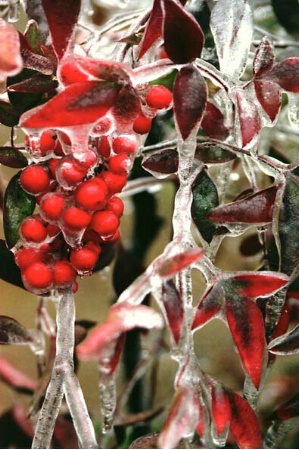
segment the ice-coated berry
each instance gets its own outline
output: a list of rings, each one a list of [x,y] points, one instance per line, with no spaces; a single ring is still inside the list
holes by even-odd
[[[50,184],[50,177],[48,173],[47,169],[40,165],[32,165],[23,169],[20,178],[20,183],[24,190],[30,194],[35,195],[45,192],[49,188]]]

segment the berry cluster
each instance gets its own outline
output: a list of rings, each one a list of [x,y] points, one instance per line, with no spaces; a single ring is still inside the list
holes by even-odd
[[[96,123],[88,140],[88,147],[79,153],[73,151],[72,133],[67,133],[60,130],[44,130],[41,135],[27,138],[27,148],[35,163],[23,169],[20,178],[21,185],[26,192],[35,196],[39,207],[37,213],[24,219],[20,226],[20,245],[15,253],[15,260],[21,270],[22,278],[26,289],[39,295],[45,294],[54,289],[59,291],[68,288],[77,289],[76,275],[90,274],[96,264],[101,253],[102,246],[112,244],[120,238],[119,227],[124,208],[123,202],[116,194],[120,193],[126,184],[128,174],[139,149],[141,135],[147,134],[150,130],[153,117],[157,110],[169,107],[172,101],[172,93],[163,86],[151,86],[142,100],[150,115],[140,114],[133,122],[129,131],[123,134],[116,130],[114,118],[107,115]]]

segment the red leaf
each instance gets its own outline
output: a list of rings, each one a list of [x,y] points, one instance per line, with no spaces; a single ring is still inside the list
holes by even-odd
[[[80,12],[81,4],[81,0],[42,0],[42,4],[47,18],[52,39],[53,46],[58,59],[59,60],[61,59],[66,51]]]
[[[92,123],[97,121],[101,117],[112,107],[116,100],[120,86],[105,82],[85,81],[87,82],[75,83],[70,85],[44,105],[35,108],[23,114],[20,121],[20,125],[25,128],[46,128],[67,127]]]
[[[161,0],[162,7],[164,12],[164,26],[163,33],[165,50],[169,58],[176,63],[187,63],[200,56],[204,42],[204,35],[199,25],[190,13],[187,12],[180,3],[174,0]]]
[[[178,344],[180,337],[184,313],[181,297],[173,281],[169,280],[164,282],[162,288],[162,299],[171,331],[174,339],[175,343]]]
[[[279,84],[285,91],[295,92],[299,92],[299,57],[290,57],[274,65],[271,71],[267,73],[266,78],[269,80]]]
[[[202,257],[204,253],[202,249],[191,249],[168,258],[161,263],[157,271],[160,276],[164,278],[170,278],[178,272],[185,269],[197,261]]]
[[[254,412],[246,400],[239,395],[235,393],[230,393],[230,397],[232,416],[231,415],[230,429],[239,447],[239,448],[250,449],[259,449],[263,448],[259,423],[256,416]]]
[[[205,110],[202,119],[201,126],[207,135],[215,139],[224,140],[228,137],[229,131],[224,124],[224,116],[220,109],[210,102],[207,102]]]
[[[174,81],[173,90],[173,98],[175,119],[180,133],[183,139],[186,140],[192,132],[198,128],[205,109],[207,97],[207,87],[204,79],[197,68],[190,64],[183,67],[177,75]]]
[[[252,381],[256,388],[258,388],[260,383],[262,371],[263,371],[265,348],[264,327],[262,314],[253,301],[247,298],[240,298],[236,297],[226,298],[226,315],[228,324],[243,364]]]
[[[120,303],[115,305],[111,308],[106,321],[94,329],[83,343],[77,347],[77,351],[79,358],[84,360],[89,359],[99,359],[105,350],[124,333],[134,328],[143,328],[147,329],[160,328],[164,325],[161,316],[151,308],[144,305],[132,305],[125,303]]]
[[[42,74],[37,74],[35,75],[15,84],[10,85],[7,89],[10,92],[22,92],[34,94],[35,93],[39,94],[48,92],[58,87],[57,81],[53,80],[49,77]]]
[[[178,152],[174,149],[164,149],[159,151],[144,158],[142,163],[142,167],[151,173],[166,174],[166,175],[171,174],[177,172],[178,168]]]
[[[162,431],[160,434],[158,441],[159,448],[168,449],[176,448],[180,439],[193,433],[199,420],[199,414],[200,406],[197,392],[190,388],[179,388],[170,407],[167,418]]]
[[[239,295],[250,297],[265,297],[273,294],[283,287],[288,283],[289,279],[286,275],[280,273],[267,271],[261,272],[250,272],[240,273],[234,276],[230,279],[229,284],[232,283],[233,288],[237,291]]]
[[[207,214],[206,219],[216,222],[233,223],[242,223],[249,224],[253,223],[258,224],[264,224],[272,221],[273,207],[275,200],[277,189],[275,185],[247,197],[246,199],[238,200],[234,202],[222,205],[214,209]]]
[[[222,287],[220,283],[217,283],[207,290],[200,302],[196,310],[192,325],[192,330],[199,328],[213,318],[217,317],[217,315],[221,308],[224,300],[224,295]]]
[[[281,104],[281,90],[279,86],[271,81],[267,80],[255,80],[254,85],[256,96],[261,105],[273,123],[277,117],[280,110]]]
[[[261,121],[257,105],[249,98],[246,91],[240,89],[236,93],[236,99],[235,99],[239,117],[241,136],[241,142],[243,148],[252,147],[256,142],[259,136],[259,133],[261,129]]]
[[[294,354],[299,353],[299,324],[290,331],[281,336],[278,337],[272,340],[269,345],[269,349],[271,353],[283,355],[290,354]]]
[[[23,34],[19,32],[19,37],[21,48],[21,54],[23,61],[23,67],[30,69],[35,70],[45,75],[52,75],[55,71],[55,65],[53,61],[47,57],[35,53],[35,51],[28,42],[26,38]]]
[[[0,40],[1,44],[0,49],[0,81],[6,77],[13,76],[20,72],[23,64],[20,52],[20,45],[18,33],[14,27],[1,18],[0,19]]]
[[[256,77],[259,77],[265,74],[271,70],[273,66],[275,57],[272,45],[267,37],[263,37],[261,41],[259,46],[256,51],[253,63],[253,72]]]
[[[299,416],[299,394],[298,394],[294,396],[289,400],[285,402],[281,405],[279,407],[275,412],[275,417],[279,420],[286,420]]]
[[[161,6],[161,0],[154,0],[154,2],[150,17],[144,32],[143,37],[141,41],[140,46],[139,58],[141,58],[149,49],[155,42],[155,41],[161,37],[162,33],[163,16]]]
[[[211,397],[211,408],[212,416],[218,436],[222,436],[224,432],[230,421],[231,415],[231,408],[230,401],[229,397],[224,389],[219,385],[217,385],[212,388]]]
[[[118,132],[126,132],[127,128],[130,131],[132,128],[132,124],[136,118],[140,115],[141,111],[141,105],[140,100],[133,87],[127,84],[121,88],[119,92],[115,103],[112,108],[112,113],[117,123],[118,128]]]
[[[25,374],[17,369],[8,361],[2,356],[0,356],[0,379],[15,389],[33,391],[36,389],[36,383],[30,378]]]

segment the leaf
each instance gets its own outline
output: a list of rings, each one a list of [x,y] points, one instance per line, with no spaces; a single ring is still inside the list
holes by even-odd
[[[5,316],[0,315],[0,345],[23,344],[28,344],[32,342],[32,338],[31,335],[26,328],[17,321],[11,317]]]
[[[21,71],[23,64],[20,52],[20,44],[17,30],[10,24],[1,18],[0,19],[0,39],[1,43],[0,50],[0,81],[6,78],[6,77],[15,75]]]
[[[21,92],[39,94],[46,93],[57,88],[58,86],[58,82],[45,75],[41,74],[37,74],[24,80],[18,83],[12,84],[8,87],[8,91],[13,92]]]
[[[222,288],[221,283],[216,282],[207,289],[202,298],[199,304],[196,309],[192,325],[192,330],[196,330],[208,322],[212,319],[217,317],[222,307],[224,300],[224,293]]]
[[[140,100],[133,87],[127,84],[120,89],[114,105],[113,106],[111,112],[116,122],[118,128],[118,132],[124,131],[125,132],[132,127],[132,124],[137,117],[141,114],[141,105]]]
[[[185,269],[199,260],[203,255],[203,249],[190,249],[172,256],[163,260],[163,262],[159,264],[157,271],[158,275],[166,279],[171,277],[177,273]]]
[[[274,65],[271,71],[266,74],[265,78],[280,85],[285,91],[294,92],[299,92],[299,76],[298,78],[299,70],[299,57],[290,57]]]
[[[256,77],[260,77],[270,71],[273,66],[275,57],[272,44],[269,39],[265,35],[262,39],[259,46],[256,51],[253,62],[253,72]]]
[[[143,158],[142,165],[143,168],[154,175],[157,174],[163,174],[167,175],[172,174],[177,172],[178,168],[178,154],[176,150],[171,148],[167,149],[163,149]]]
[[[44,9],[49,26],[53,46],[58,59],[59,61],[63,57],[68,47],[70,39],[79,16],[81,5],[81,0],[42,0],[42,4]]]
[[[236,291],[238,295],[250,297],[266,297],[272,295],[282,288],[288,284],[289,278],[285,275],[278,272],[262,271],[264,272],[242,272],[237,273],[230,278],[225,281],[225,286]]]
[[[257,418],[254,412],[246,400],[239,395],[235,393],[229,392],[232,414],[230,424],[230,430],[234,437],[239,448],[249,449],[259,449],[263,447],[261,436],[260,426]]]
[[[280,0],[271,0],[273,10],[279,23],[286,29],[288,33],[294,34],[296,38],[298,34],[299,10],[299,6],[297,0],[288,0],[287,2],[283,2]]]
[[[27,166],[28,164],[27,158],[17,149],[14,147],[0,147],[0,164],[13,168],[22,168]]]
[[[18,124],[19,120],[19,115],[18,113],[11,104],[5,101],[1,100],[0,101],[0,123],[4,125],[9,127],[13,127]]]
[[[230,423],[231,415],[231,411],[230,398],[226,392],[219,383],[212,388],[211,395],[211,410],[212,416],[216,431],[218,436],[222,436],[225,431]]]
[[[26,128],[46,128],[67,127],[93,123],[108,112],[115,103],[120,86],[105,82],[86,81],[84,82],[71,84],[44,105],[35,108],[22,115],[20,122],[20,126]]]
[[[177,447],[177,445],[182,438],[188,436],[193,433],[199,420],[199,401],[197,392],[193,389],[185,387],[187,388],[181,388],[177,390],[171,405],[164,425],[158,439],[158,447],[165,449],[172,449]]]
[[[202,170],[197,176],[193,183],[192,188],[193,199],[191,207],[191,212],[192,218],[198,230],[205,241],[209,243],[211,242],[216,229],[216,225],[210,221],[205,218],[208,212],[213,208],[219,205],[218,191],[214,183],[209,176],[206,171]]]
[[[164,15],[164,25],[163,29],[164,45],[165,50],[169,58],[176,63],[187,63],[200,56],[204,42],[204,35],[199,24],[195,20],[192,15],[185,10],[182,5],[174,0],[161,0],[161,3]]]
[[[155,432],[157,433],[149,433],[136,439],[130,444],[129,449],[157,449],[157,441],[159,434],[159,433]]]
[[[296,394],[289,400],[285,402],[281,405],[278,408],[275,412],[275,419],[282,420],[286,420],[299,416],[299,394]]]
[[[296,325],[293,329],[285,334],[274,339],[270,342],[268,347],[271,353],[282,355],[293,354],[299,353],[299,325]]]
[[[254,85],[255,93],[257,98],[264,110],[273,123],[275,121],[279,113],[281,106],[281,90],[279,86],[271,81],[267,80],[255,80]]]
[[[221,72],[233,78],[239,78],[244,71],[252,38],[253,30],[253,22],[252,18],[253,14],[251,0],[222,0],[215,3],[211,12],[210,25],[216,47]]]
[[[190,64],[183,67],[176,76],[173,87],[173,104],[175,119],[179,132],[185,141],[191,133],[196,131],[199,126],[201,120],[204,112],[207,98],[207,88],[206,83],[199,70],[194,66]]]
[[[247,197],[246,199],[238,200],[234,202],[222,205],[212,210],[206,215],[206,219],[217,222],[229,223],[260,224],[268,223],[272,221],[273,207],[276,198],[277,186],[272,186]]]
[[[36,388],[36,383],[30,378],[22,372],[17,369],[4,357],[0,355],[0,379],[13,388],[19,391],[28,393],[32,393]]]
[[[50,59],[45,56],[35,53],[34,49],[32,48],[23,34],[19,32],[19,36],[21,48],[21,54],[23,62],[23,67],[29,69],[33,69],[31,70],[37,71],[45,75],[52,75],[55,71],[55,63]]]
[[[229,131],[226,127],[224,123],[224,116],[220,109],[212,103],[208,101],[201,121],[201,126],[205,133],[213,139],[224,140],[228,137]]]
[[[38,25],[36,21],[31,19],[27,22],[26,29],[24,35],[27,41],[33,50],[37,53],[40,51],[40,45],[39,47],[40,41],[40,35]]]
[[[13,253],[8,249],[4,240],[0,239],[0,278],[4,281],[19,287],[24,288],[19,267],[16,265]]]
[[[162,300],[166,313],[166,315],[172,335],[176,344],[178,344],[180,339],[181,332],[183,319],[184,315],[184,311],[180,294],[172,280],[168,280],[163,283],[162,288]]]
[[[144,55],[157,40],[161,37],[162,33],[163,18],[161,6],[161,0],[154,0],[153,6],[151,11],[150,16],[148,21],[140,44],[139,59]]]
[[[115,341],[124,333],[135,328],[153,329],[163,327],[163,322],[161,316],[150,307],[143,305],[132,305],[124,303],[118,303],[112,307],[105,322],[94,329],[83,343],[78,346],[77,351],[78,357],[83,360],[92,359],[99,359],[105,350],[105,348]]]
[[[6,242],[8,247],[12,249],[19,239],[19,227],[22,221],[25,217],[29,216],[34,212],[36,201],[34,197],[26,193],[22,188],[19,181],[21,171],[11,179],[6,189],[4,200],[4,230]]]
[[[238,113],[240,126],[241,136],[241,142],[242,148],[247,148],[251,147],[256,144],[259,137],[259,133],[262,126],[258,108],[255,102],[251,99],[246,91],[240,89],[236,91],[235,100],[236,105]]]
[[[219,164],[228,162],[233,160],[236,158],[236,154],[230,151],[219,146],[204,144],[198,144],[195,153],[195,158],[201,161],[206,164]]]

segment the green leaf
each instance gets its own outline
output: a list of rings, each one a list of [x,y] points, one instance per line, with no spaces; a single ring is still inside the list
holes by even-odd
[[[4,230],[6,242],[8,247],[11,248],[16,244],[19,238],[19,228],[20,224],[24,218],[30,216],[34,211],[36,202],[35,198],[24,191],[21,186],[19,180],[21,171],[10,180],[5,193],[4,202]]]
[[[19,115],[18,113],[11,104],[5,101],[1,100],[0,101],[0,123],[8,127],[12,127],[18,124],[19,120]]]
[[[14,147],[4,146],[6,147],[0,147],[0,163],[6,166],[13,168],[22,168],[27,166],[28,164],[27,158],[17,149]]]
[[[40,40],[40,36],[39,32],[38,25],[35,20],[31,19],[28,23],[24,35],[26,38],[29,44],[36,52],[36,53],[40,53],[40,46],[39,48]]]
[[[296,35],[298,34],[299,12],[299,6],[297,0],[288,0],[284,1],[280,0],[272,0],[272,6],[275,14],[278,21],[287,31],[289,33]]]
[[[24,288],[19,267],[17,266],[15,262],[13,253],[7,248],[5,241],[1,239],[0,242],[0,279],[13,285],[19,287]]]
[[[193,200],[192,204],[191,209],[192,218],[196,226],[204,240],[209,243],[212,241],[213,236],[216,229],[216,225],[212,222],[205,219],[206,214],[213,208],[219,205],[218,191],[214,183],[206,172],[202,170],[196,178],[192,186]]]

